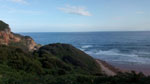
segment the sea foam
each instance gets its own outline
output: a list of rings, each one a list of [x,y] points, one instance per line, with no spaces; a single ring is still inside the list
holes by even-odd
[[[117,49],[111,49],[109,50],[91,50],[85,51],[85,52],[95,58],[104,60],[110,62],[124,63],[128,63],[135,64],[133,63],[137,64],[150,64],[149,62],[150,60],[150,58],[146,58],[143,56],[142,58],[141,54],[145,54],[143,53],[150,54],[147,52],[135,52],[135,51],[131,53],[123,53]]]

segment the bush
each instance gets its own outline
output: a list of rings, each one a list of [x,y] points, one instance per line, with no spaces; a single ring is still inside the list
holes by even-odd
[[[0,20],[0,31],[3,30],[10,28],[9,27],[9,25]]]

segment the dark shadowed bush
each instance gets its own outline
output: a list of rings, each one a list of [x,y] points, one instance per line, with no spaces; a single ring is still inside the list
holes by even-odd
[[[9,29],[9,25],[4,22],[0,20],[0,31],[7,29]]]

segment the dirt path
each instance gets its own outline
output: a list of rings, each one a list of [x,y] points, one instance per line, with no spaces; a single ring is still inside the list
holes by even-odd
[[[100,66],[104,74],[109,75],[107,76],[112,76],[116,75],[116,73],[104,65],[100,60],[96,60],[96,61]]]

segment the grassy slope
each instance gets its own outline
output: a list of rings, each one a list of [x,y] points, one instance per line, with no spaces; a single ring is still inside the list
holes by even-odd
[[[78,49],[77,49],[74,47],[68,44],[61,44],[57,43],[59,44],[51,44],[44,46],[39,49],[38,54],[39,52],[41,57],[43,54],[44,53],[45,54],[54,56],[61,60],[66,64],[72,66],[73,70],[77,70],[80,69],[85,71],[83,72],[87,71],[87,72],[92,74],[94,73],[98,73],[100,72],[100,68],[98,64],[96,63],[95,59],[94,59],[88,55]]]
[[[138,74],[134,72],[130,73],[119,73],[118,75],[111,77],[104,75],[92,74],[100,71],[100,68],[95,63],[94,59],[89,56],[86,54],[70,45],[64,44],[51,44],[49,45],[43,46],[43,47],[33,53],[27,52],[25,52],[19,48],[10,46],[0,46],[0,84],[149,84],[150,82],[150,77],[145,77],[142,73]]]
[[[0,82],[5,83],[12,81],[13,81],[12,84],[22,84],[20,83],[24,82],[24,84],[29,84],[29,83],[33,84],[33,82],[42,82],[42,84],[47,81],[53,82],[57,80],[57,79],[54,78],[58,76],[58,78],[66,75],[68,77],[72,76],[73,74],[91,75],[95,74],[99,72],[100,74],[100,69],[97,65],[94,59],[89,56],[81,51],[75,48],[70,45],[62,44],[52,44],[43,47],[33,53],[29,52],[26,52],[19,48],[11,46],[7,46],[1,45],[0,48]],[[53,80],[49,80],[52,78],[53,78]],[[25,82],[23,81],[27,81],[27,83]]]

